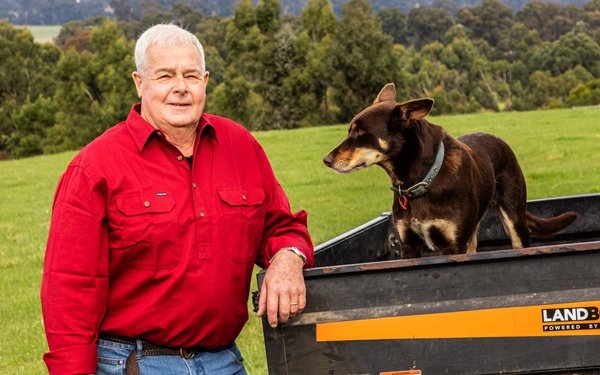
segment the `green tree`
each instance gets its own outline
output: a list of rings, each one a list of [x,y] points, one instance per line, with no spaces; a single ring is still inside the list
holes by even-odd
[[[48,152],[61,151],[81,147],[110,127],[125,118],[132,104],[138,99],[130,75],[135,68],[133,60],[133,43],[125,37],[114,21],[105,21],[102,25],[92,29],[90,40],[90,50],[79,53],[72,49],[67,50],[57,64],[57,91],[53,98],[57,106],[56,123],[48,132],[48,136],[43,149]]]
[[[257,25],[262,34],[271,37],[275,35],[281,28],[281,5],[279,0],[259,0],[255,9],[255,17]]]
[[[593,79],[584,84],[585,83],[580,83],[571,89],[567,98],[567,103],[572,106],[581,106],[596,105],[600,104],[600,79]]]
[[[301,115],[300,108],[294,103],[296,99],[286,95],[284,83],[286,82],[296,64],[295,37],[289,25],[286,25],[273,37],[272,42],[263,46],[262,73],[261,81],[258,85],[258,90],[264,100],[266,105],[262,107],[262,115],[257,126],[260,129],[286,129],[298,127],[300,122]]]
[[[85,85],[83,68],[90,62],[91,57],[89,52],[79,54],[74,49],[70,49],[61,55],[56,68],[57,88],[53,99],[57,107],[56,122],[52,128],[48,129],[47,136],[44,143],[44,152],[56,152],[75,149],[89,139],[92,135],[80,136],[80,134],[88,125],[91,110],[93,109],[93,98]],[[86,139],[78,141],[81,137]]]
[[[14,131],[8,136],[7,143],[8,148],[11,152],[11,157],[16,158],[26,157],[41,154],[43,153],[43,146],[46,136],[47,130],[55,124],[56,105],[51,99],[40,96],[32,103],[27,103],[20,107],[18,111],[14,112],[12,116],[12,121],[14,125]]]
[[[43,135],[42,131],[38,132],[34,140],[18,140],[26,135],[28,128],[24,121],[19,121],[25,114],[19,116],[22,107],[34,103],[44,95],[52,96],[55,90],[54,73],[54,66],[60,55],[60,51],[54,46],[50,44],[39,44],[35,43],[31,34],[27,29],[16,28],[4,20],[0,20],[0,151],[13,153],[15,157],[39,153],[38,141]]]
[[[399,9],[395,8],[384,8],[379,11],[377,15],[381,19],[383,32],[391,36],[395,43],[406,44],[408,40],[407,33],[407,18],[406,14]]]
[[[480,4],[472,7],[463,8],[457,12],[456,17],[458,22],[470,30],[473,37],[477,38],[481,38],[487,41],[490,45],[495,46],[501,38],[511,27],[513,23],[512,10],[502,3],[496,0],[483,0]]]
[[[254,124],[258,124],[261,112],[264,105],[262,98],[252,90],[252,83],[240,75],[235,76],[229,75],[227,79],[217,85],[212,91],[208,99],[207,107],[209,107],[211,112],[226,116],[239,122],[254,130]]]
[[[439,41],[447,31],[451,28],[454,23],[452,18],[448,12],[444,9],[438,8],[414,8],[408,13],[407,28],[407,36],[410,44],[418,49],[424,45],[435,41]]]
[[[226,46],[227,20],[223,20],[216,17],[203,17],[197,25],[195,33],[205,48],[206,49],[213,48],[223,57],[227,55]],[[207,58],[207,64],[210,62]]]
[[[524,107],[529,106],[533,108],[540,108],[545,106],[550,103],[554,96],[553,93],[554,78],[549,72],[537,70],[532,73],[529,79],[529,89],[525,98],[523,98],[525,102]]]
[[[252,82],[257,80],[260,73],[260,50],[265,41],[263,36],[255,21],[254,9],[251,0],[242,0],[236,8],[233,19],[227,24],[226,41],[225,41],[228,53],[225,57],[228,66],[233,70],[233,75],[241,75],[248,80]]]
[[[529,83],[529,89],[525,96],[525,107],[538,108],[554,108],[563,107],[568,104],[568,98],[572,91],[580,85],[593,79],[592,75],[585,69],[579,66],[555,77],[549,71],[536,71],[530,76]]]
[[[543,43],[536,30],[527,29],[522,23],[517,22],[512,25],[511,29],[504,33],[500,38],[496,46],[494,57],[504,59],[511,62],[518,61],[526,62],[530,60],[531,53]]]
[[[353,0],[344,5],[341,19],[335,34],[334,43],[335,47],[331,52],[332,66],[336,71],[333,77],[334,99],[340,110],[338,118],[342,121],[347,121],[358,110],[372,102],[373,97],[385,83],[398,81],[398,64],[393,52],[393,41],[391,37],[383,33],[381,29],[381,21],[373,13],[368,0]]]
[[[539,57],[540,61],[540,67],[544,70],[548,71],[557,76],[579,65],[583,67],[596,77],[600,77],[600,47],[588,34],[569,32],[561,37],[550,45],[549,48],[541,52]]]
[[[462,113],[471,112],[480,106],[475,102],[471,104],[467,89],[468,79],[466,73],[454,69],[450,69],[438,60],[436,59],[431,60],[418,53],[414,58],[420,60],[419,67],[417,71],[407,76],[408,86],[410,90],[407,98],[430,97],[435,100],[435,114],[454,113]],[[439,42],[435,42],[423,47],[422,51],[427,50],[426,54],[439,50],[439,47],[443,47]]]
[[[457,78],[453,82],[449,82],[446,87],[455,91],[453,97],[463,103],[461,111],[482,107],[494,110],[498,109],[498,94],[495,90],[495,84],[493,76],[490,72],[490,64],[484,51],[488,49],[488,45],[486,41],[479,39],[470,39],[467,34],[467,30],[461,25],[455,25],[443,36],[446,44],[439,53],[439,60],[450,69],[458,72]],[[460,92],[464,93],[461,99]]]
[[[301,17],[302,23],[300,32],[306,32],[312,43],[317,43],[329,35],[333,34],[337,25],[337,21],[330,0],[308,0],[308,1],[302,12]]]
[[[583,12],[584,10],[583,18],[586,24],[593,30],[600,31],[600,0],[589,0],[583,7]]]
[[[295,56],[294,65],[284,83],[285,95],[295,100],[303,115],[300,121],[301,125],[330,124],[335,121],[335,111],[332,107],[329,98],[331,83],[331,77],[334,72],[329,51],[334,50],[333,37],[337,26],[337,22],[330,0],[309,0],[302,13],[301,18],[302,22],[295,43]]]
[[[280,5],[278,0],[260,1],[253,9],[251,1],[242,1],[236,9],[234,18],[228,23],[226,41],[228,47],[224,61],[227,66],[223,79],[211,94],[213,98],[208,100],[211,109],[240,121],[251,129],[293,128],[311,121],[322,121],[328,111],[320,108],[328,108],[327,95],[329,80],[324,68],[329,69],[327,53],[323,53],[323,41],[335,27],[336,21],[329,1],[315,0],[309,2],[301,19],[296,20],[282,19],[280,15]],[[227,103],[227,95],[238,98],[236,102]],[[240,84],[240,88],[234,87],[233,82]],[[312,112],[318,115],[307,116]]]
[[[261,74],[261,49],[264,43],[264,37],[256,24],[254,10],[251,0],[241,0],[235,10],[234,16],[225,22],[225,35],[224,48],[219,50],[223,63],[223,81],[211,81],[211,94],[207,100],[207,105],[210,110],[221,115],[229,117],[251,128],[258,124],[259,109],[263,107],[263,99],[255,90]],[[211,64],[207,54],[207,67]]]
[[[294,128],[299,126],[301,114],[299,109],[285,93],[284,83],[290,75],[294,67],[298,62],[298,56],[295,49],[296,36],[288,23],[284,25],[281,19],[280,0],[260,0],[255,8],[256,22],[263,36],[263,41],[260,51],[260,75],[255,87],[257,91],[264,100],[264,104],[261,110],[260,117],[254,127],[261,129],[279,129]]]
[[[464,36],[457,36],[452,39],[444,48],[440,53],[439,58],[447,67],[468,72],[476,70],[474,66],[475,61],[482,57],[477,47],[472,40]]]
[[[575,7],[562,7],[557,3],[550,3],[535,1],[526,4],[516,15],[516,19],[521,22],[529,29],[535,29],[543,40],[548,41],[553,41],[557,39],[562,35],[570,31],[583,17],[583,11]]]
[[[97,17],[82,21],[71,21],[63,24],[58,35],[55,39],[55,43],[62,49],[73,48],[80,52],[90,49],[90,37],[92,28],[100,26],[106,19],[101,17]]]

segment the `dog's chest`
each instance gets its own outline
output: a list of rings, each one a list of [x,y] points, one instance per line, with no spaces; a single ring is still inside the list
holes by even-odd
[[[438,251],[449,246],[455,245],[457,240],[457,227],[455,223],[445,219],[420,219],[414,218],[396,220],[395,224],[402,244],[406,244],[410,235],[417,235],[427,246],[431,251]]]

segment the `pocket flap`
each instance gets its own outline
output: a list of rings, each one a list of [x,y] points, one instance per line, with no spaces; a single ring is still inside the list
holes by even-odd
[[[231,206],[246,206],[259,205],[263,203],[265,198],[265,194],[263,188],[238,188],[234,189],[223,189],[218,191],[219,195],[224,202]]]
[[[145,214],[146,213],[160,213],[169,212],[174,208],[175,203],[172,197],[168,195],[162,195],[165,193],[158,193],[156,194],[145,194],[125,196],[116,198],[117,207],[122,213],[129,216]]]

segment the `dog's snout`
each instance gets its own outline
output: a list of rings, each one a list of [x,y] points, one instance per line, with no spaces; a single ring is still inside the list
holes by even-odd
[[[331,167],[333,163],[333,157],[331,153],[328,153],[323,159],[324,164],[329,167]]]

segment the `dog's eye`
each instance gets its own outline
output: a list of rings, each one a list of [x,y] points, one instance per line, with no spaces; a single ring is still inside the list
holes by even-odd
[[[358,129],[357,127],[356,132],[358,136],[362,136],[363,135],[367,133],[363,130],[359,128]]]

